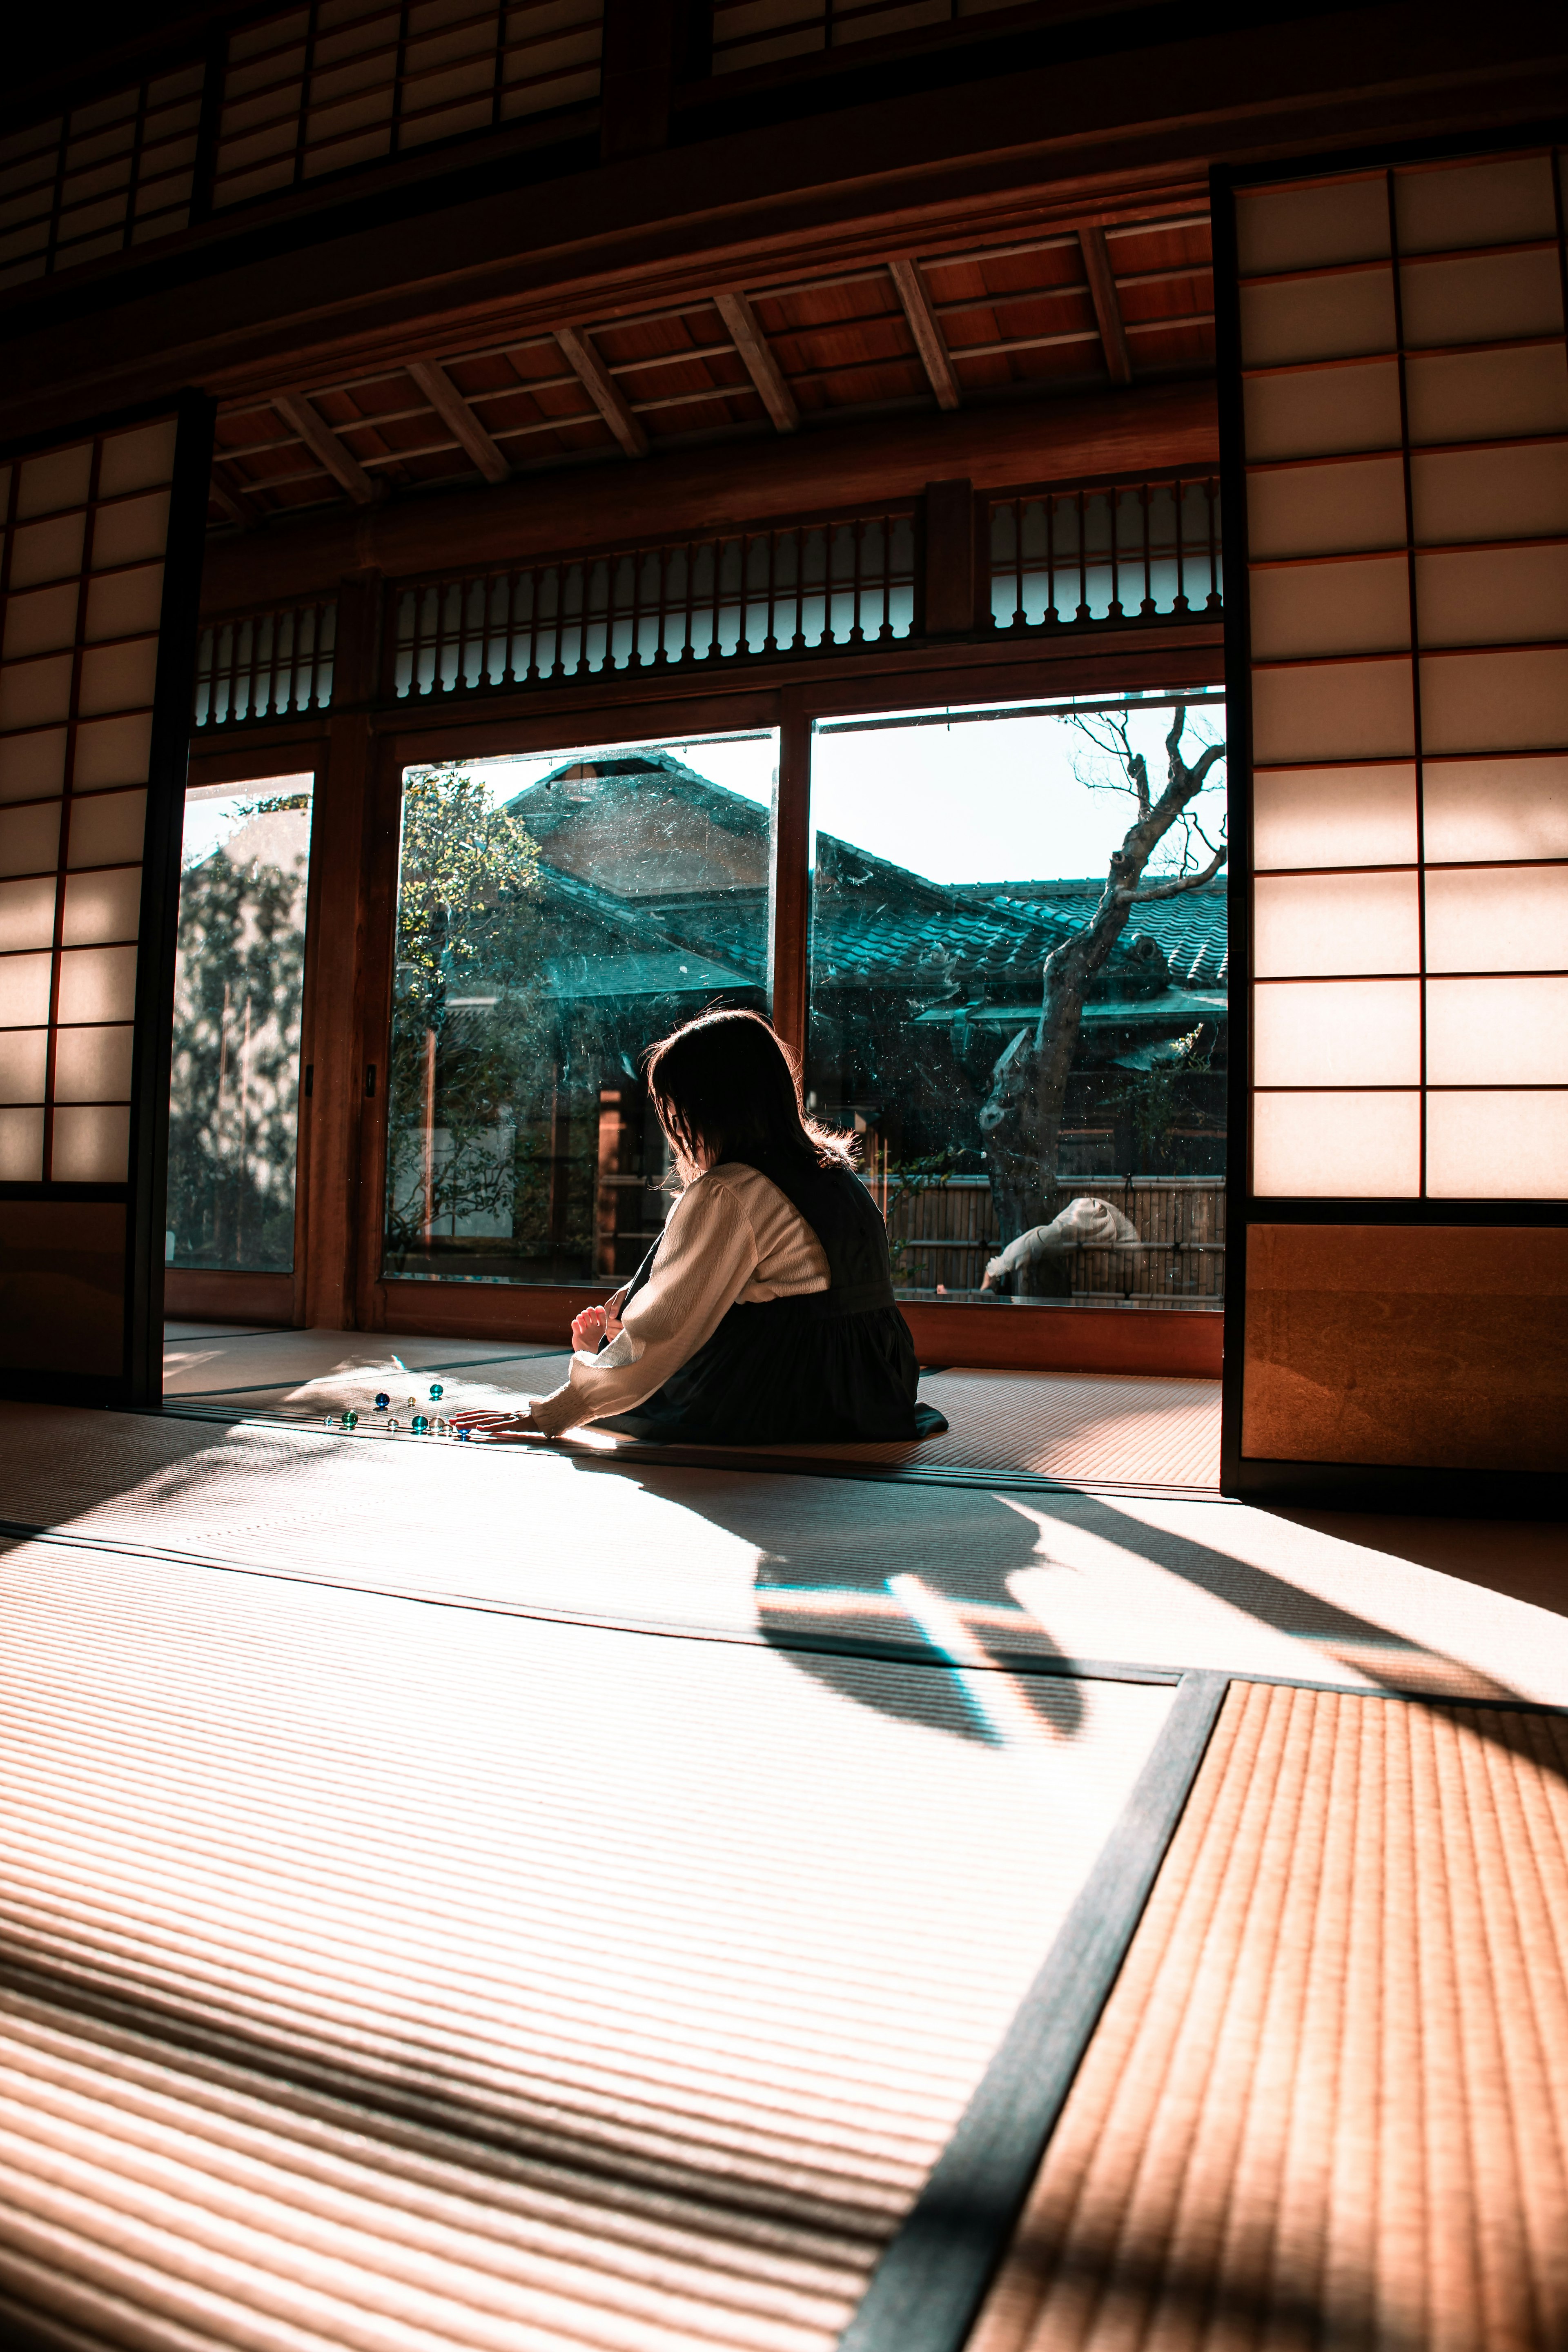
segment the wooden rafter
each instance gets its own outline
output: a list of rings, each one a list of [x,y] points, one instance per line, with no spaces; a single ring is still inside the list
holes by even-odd
[[[714,301],[742,362],[777,431],[795,432],[800,423],[798,407],[747,297],[742,291],[717,293]]]
[[[210,477],[210,493],[213,499],[223,510],[227,520],[243,530],[249,527],[251,518],[241,501],[234,496],[216,470],[215,466]]]
[[[640,457],[648,454],[647,436],[584,334],[574,329],[562,327],[553,331],[560,348],[618,443],[628,456]]]
[[[917,262],[910,257],[889,261],[889,268],[920,357],[940,408],[955,411],[961,404],[961,391],[945,342]]]
[[[286,394],[276,395],[273,405],[322,467],[358,505],[370,505],[381,492],[353,456],[308,400],[300,395]]]
[[[1093,304],[1109,374],[1113,383],[1127,385],[1133,380],[1127,334],[1121,310],[1114,272],[1110,258],[1104,229],[1098,226],[1083,226],[1078,231],[1086,276]]]
[[[438,362],[410,361],[407,373],[439,418],[488,481],[497,485],[510,478],[510,464],[468,401]]]

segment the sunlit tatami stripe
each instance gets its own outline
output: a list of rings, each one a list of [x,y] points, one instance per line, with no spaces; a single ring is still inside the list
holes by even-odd
[[[1568,1717],[1235,1685],[1186,1811],[971,2346],[971,2352],[1282,2351],[1310,2345],[1440,2352],[1556,2352],[1568,2338]]]
[[[1168,1687],[998,1675],[988,1708],[949,1671],[589,1629],[36,1544],[0,1555],[7,1671],[0,1689],[0,2318],[21,2341],[187,2352],[827,2352],[950,2134],[1120,1811],[1171,1704]]]

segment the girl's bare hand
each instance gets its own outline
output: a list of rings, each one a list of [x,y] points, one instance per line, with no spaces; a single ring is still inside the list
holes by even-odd
[[[506,1412],[491,1409],[471,1409],[449,1415],[449,1424],[454,1431],[466,1428],[478,1442],[516,1442],[528,1438],[542,1438],[546,1434],[532,1419],[531,1401],[520,1412]]]
[[[584,1309],[574,1318],[571,1328],[574,1349],[591,1354],[596,1350],[602,1339],[612,1340],[618,1335],[622,1327],[615,1309],[620,1301],[618,1295],[604,1306],[593,1306]]]

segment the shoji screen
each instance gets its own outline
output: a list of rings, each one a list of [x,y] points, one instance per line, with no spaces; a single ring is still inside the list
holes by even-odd
[[[1246,1109],[1244,1334],[1230,1418],[1232,1475],[1258,1461],[1541,1469],[1565,1465],[1563,1201],[1568,1198],[1568,400],[1561,155],[1547,148],[1417,160],[1217,188],[1216,230],[1231,263],[1228,394],[1233,581],[1249,583],[1231,646],[1233,706],[1250,722],[1250,782],[1237,820],[1236,926],[1249,944],[1248,1056],[1237,1107]]]
[[[158,1391],[163,1161],[179,814],[189,735],[195,607],[211,426],[206,404],[190,402],[177,413],[114,425],[0,462],[0,1384],[6,1391],[132,1398]]]

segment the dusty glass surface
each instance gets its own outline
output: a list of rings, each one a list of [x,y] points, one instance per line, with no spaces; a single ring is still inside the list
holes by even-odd
[[[308,774],[188,792],[184,828],[171,1087],[166,1259],[175,1266],[286,1273],[293,1265],[301,1017],[313,777]]]
[[[897,1286],[907,1298],[1074,1298],[1089,1304],[1217,1307],[1223,1296],[1227,954],[1224,834],[1224,704],[1212,697],[1189,706],[1173,748],[1173,708],[1152,698],[1050,714],[937,712],[819,723],[813,740],[814,869],[807,1090],[812,1108],[862,1133],[865,1171],[888,1214]],[[1027,1245],[985,1281],[1007,1244],[1054,1223],[1052,1243]],[[1113,894],[1136,874],[1138,890],[1171,892],[1122,904]]]
[[[642,1050],[679,1022],[716,1004],[767,1010],[768,901],[777,739],[775,733],[570,748],[543,755],[405,772],[389,1093],[384,1271],[391,1277],[503,1282],[601,1282],[629,1276],[663,1227],[667,1156],[639,1071]]]

